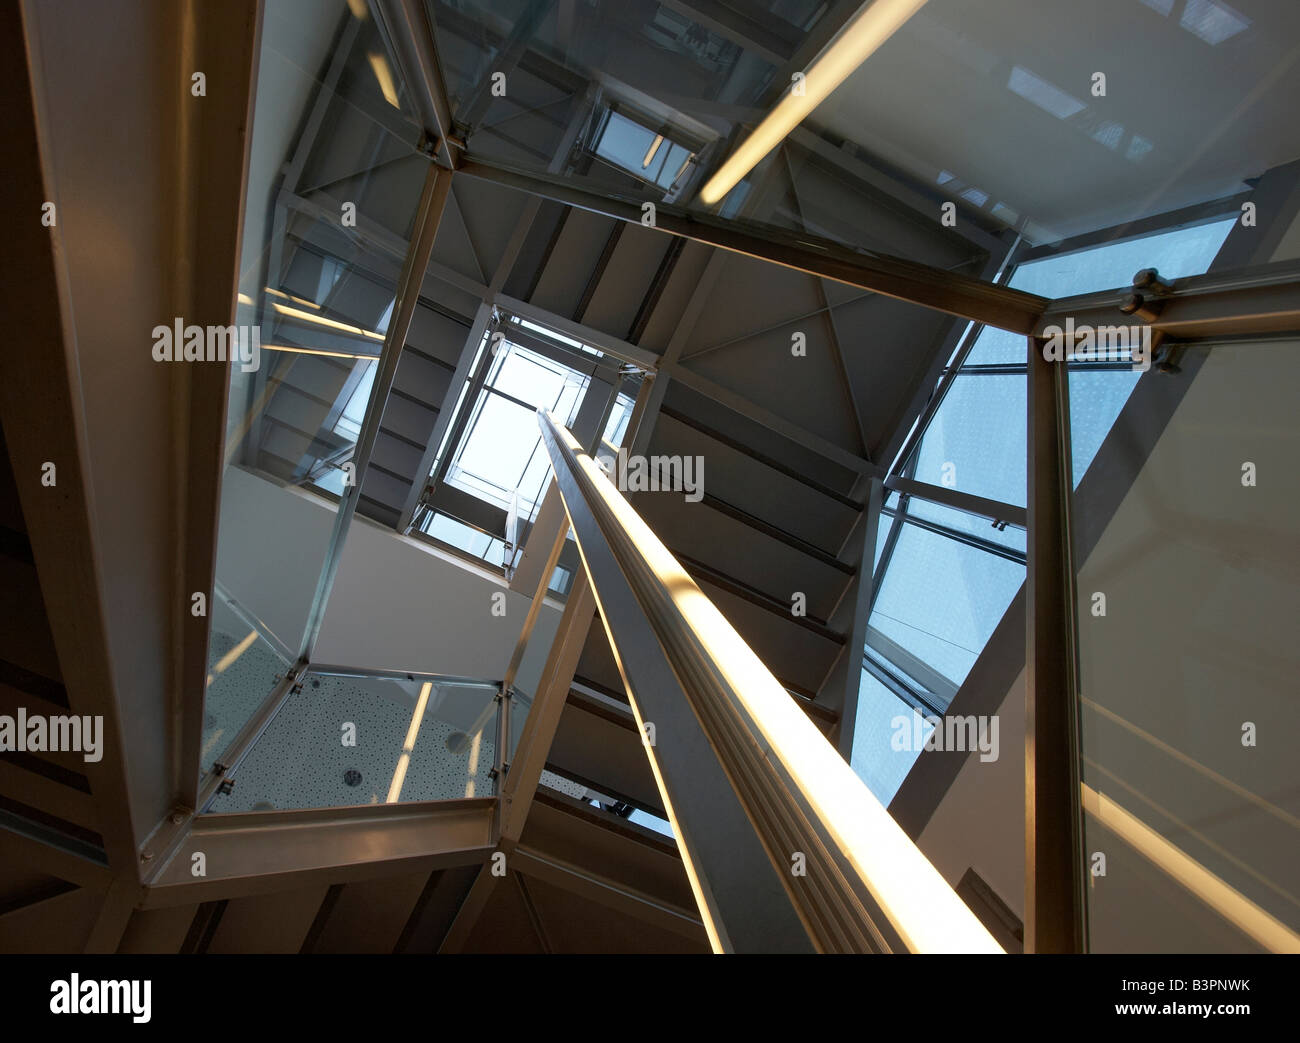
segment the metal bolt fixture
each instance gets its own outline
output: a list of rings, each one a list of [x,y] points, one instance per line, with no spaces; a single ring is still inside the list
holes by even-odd
[[[1141,293],[1132,293],[1125,296],[1118,306],[1122,314],[1134,316],[1147,322],[1152,322],[1159,316],[1160,306],[1157,302],[1148,302]]]
[[[1145,268],[1138,271],[1133,278],[1133,285],[1135,289],[1145,291],[1153,294],[1160,295],[1171,293],[1173,289],[1171,285],[1161,280],[1156,268]]]

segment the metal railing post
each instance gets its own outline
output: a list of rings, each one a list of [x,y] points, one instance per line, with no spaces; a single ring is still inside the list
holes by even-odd
[[[1039,340],[1028,338],[1027,595],[1025,798],[1025,952],[1079,953],[1086,949],[1086,936],[1075,648],[1075,588],[1069,520],[1072,493],[1067,364],[1045,360]]]

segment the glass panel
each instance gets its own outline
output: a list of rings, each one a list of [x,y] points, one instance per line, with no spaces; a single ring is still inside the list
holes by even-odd
[[[1024,419],[1027,406],[1024,374],[976,375],[958,373],[927,430],[916,452],[915,479],[932,485],[943,486],[1019,506],[1025,505],[1026,428]]]
[[[291,695],[234,773],[236,784],[231,794],[217,796],[209,811],[224,812],[323,807],[493,796],[494,784],[497,685],[489,682],[461,682],[307,674],[298,693]]]
[[[290,656],[275,647],[259,630],[259,622],[218,590],[212,604],[208,654],[208,670],[198,773],[200,778],[208,772],[240,730],[267,698],[290,664]]]
[[[591,378],[557,361],[508,340],[500,343],[464,434],[454,453],[446,481],[508,511],[513,494],[519,493],[517,508],[521,520],[534,520],[550,476],[549,461],[541,445],[541,436],[536,414],[537,409],[553,410],[566,424],[571,422]]]
[[[1017,553],[1023,558],[1026,548],[1026,531],[1009,525],[1001,529],[996,528],[991,520],[929,501],[919,496],[908,497],[906,508],[907,518],[925,520],[962,534],[1002,547]]]
[[[421,530],[435,539],[462,550],[495,566],[501,564],[505,545],[504,541],[442,513],[429,512],[421,522]]]
[[[627,820],[657,832],[667,837],[676,839],[671,824],[667,819],[635,807],[627,816]]]
[[[1052,242],[1242,192],[1279,157],[1295,155],[1297,140],[1286,106],[1295,84],[1287,75],[1296,27],[1294,8],[1268,4],[1230,5],[1223,0],[1194,0],[1188,3],[1024,4],[984,5],[958,0],[929,0],[879,48],[813,114],[817,127],[866,161],[886,156],[908,175],[961,202],[972,220],[992,220],[1023,230],[1033,243]],[[1096,62],[1093,42],[1110,17],[1124,21],[1123,35],[1106,34],[1106,62]],[[926,106],[899,106],[896,98],[924,90]],[[1139,255],[1119,285],[1125,285],[1134,270],[1157,262]],[[1140,108],[1116,106],[1115,97],[1143,98]]]
[[[1001,330],[983,328],[915,452],[917,480],[943,485],[1021,506],[1025,505],[1025,435],[1021,418],[1026,408],[1023,371],[1006,373],[1005,366],[1024,367],[1026,338]],[[1139,267],[1156,267],[1166,279],[1204,273],[1209,268],[1236,219],[1206,222],[1030,261],[1017,266],[1009,285],[1054,299],[1127,284]],[[1071,366],[1075,389],[1071,404],[1071,422],[1075,427],[1074,483],[1078,483],[1142,374],[1138,371],[1111,369],[1080,363]],[[980,370],[985,366],[1005,367],[997,370]]]
[[[1024,580],[1025,566],[908,523],[904,524],[879,589],[868,625],[956,686],[963,681]]]
[[[266,5],[257,81],[236,318],[250,348],[248,362],[232,363],[216,571],[217,584],[260,621],[265,638],[298,654],[333,528],[336,501],[304,492],[314,488],[340,494],[370,396],[378,357],[391,315],[403,254],[429,162],[414,150],[420,130],[376,25],[363,5],[330,0],[309,8],[274,1]],[[256,701],[227,698],[227,683],[217,680],[209,693],[226,706],[207,708],[227,736],[242,726]],[[215,627],[210,650],[215,663],[224,653]]]
[[[1299,617],[1295,461],[1300,445],[1294,423],[1294,389],[1300,377],[1300,341],[1191,348],[1176,379],[1190,384],[1154,445],[1144,444],[1139,427],[1125,428],[1105,461],[1105,476],[1127,490],[1119,502],[1088,499],[1087,484],[1073,497],[1074,532],[1096,544],[1076,546],[1083,780],[1085,787],[1085,858],[1106,857],[1106,874],[1088,877],[1091,948],[1100,952],[1217,952],[1300,946],[1300,806],[1292,739],[1300,725],[1295,683],[1300,661],[1293,623]]]
[[[1018,265],[1010,286],[1050,298],[1059,298],[1130,285],[1133,274],[1142,268],[1155,267],[1166,280],[1201,274],[1208,269],[1237,220],[1237,214],[1229,217],[1140,237],[1107,243],[1100,246],[1047,257]]]
[[[549,0],[431,0],[430,6],[456,122],[464,129],[470,155],[552,174],[605,193],[675,202],[691,209],[954,268],[987,252],[988,235],[1015,230],[1033,247],[1126,227],[1164,213],[1199,221],[1218,204],[1232,211],[1266,171],[1300,153],[1300,136],[1290,115],[1296,83],[1289,47],[1299,28],[1291,4],[1230,5],[1224,0],[1108,0],[1103,4],[972,4],[965,0],[930,0],[901,21],[887,17],[895,5],[876,5],[885,20],[880,45],[848,58],[855,70],[715,205],[702,204],[699,191],[744,138],[798,82],[811,86],[818,72],[807,60],[856,10],[855,5],[727,0],[724,16],[706,18],[677,3],[559,3]],[[958,206],[956,235],[929,235],[918,226],[947,201]],[[1094,59],[1099,26],[1123,22],[1123,39],[1105,41],[1106,62]],[[1116,285],[1160,259],[1138,252]],[[905,97],[925,97],[924,106],[899,105]]]
[[[915,727],[919,728],[920,743],[915,742],[913,706],[901,699],[867,670],[862,670],[850,765],[882,804],[888,806],[924,747],[924,742],[934,727],[923,719]]]

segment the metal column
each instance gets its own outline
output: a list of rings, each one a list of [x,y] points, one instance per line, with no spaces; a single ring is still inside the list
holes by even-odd
[[[1081,824],[1078,719],[1075,652],[1075,589],[1069,520],[1072,491],[1067,366],[1043,358],[1042,342],[1029,337],[1027,498],[1028,509],[1025,797],[1025,952],[1077,953],[1086,950],[1086,931]]]

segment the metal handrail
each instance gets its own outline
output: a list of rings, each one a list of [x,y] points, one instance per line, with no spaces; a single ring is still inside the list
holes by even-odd
[[[994,939],[719,612],[568,431],[547,414],[538,413],[544,441],[596,597],[603,607],[602,584],[625,581],[739,800],[813,946],[820,951],[1002,951]],[[678,833],[686,860],[693,863],[690,838]],[[613,643],[618,624],[601,610]],[[791,872],[791,856],[801,856],[802,874]]]

